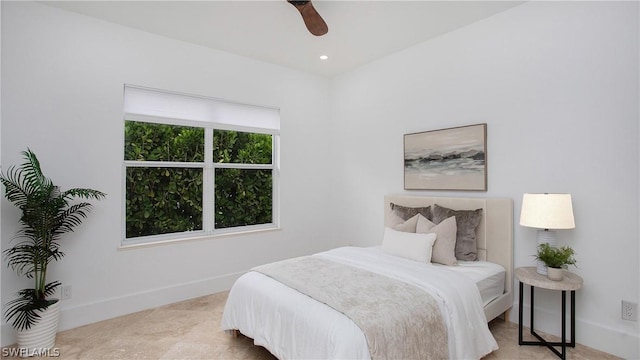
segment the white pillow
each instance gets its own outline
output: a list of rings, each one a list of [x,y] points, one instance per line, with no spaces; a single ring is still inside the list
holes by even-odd
[[[387,227],[385,229],[382,245],[382,250],[387,253],[397,256],[421,262],[429,263],[431,260],[432,247],[436,239],[436,234],[432,233],[428,234],[420,234],[397,231]]]
[[[457,260],[455,254],[455,250],[457,229],[457,225],[455,215],[444,220],[437,225],[418,213],[419,217],[416,227],[416,233],[435,233],[437,236],[432,252],[431,262],[447,265],[457,265]]]

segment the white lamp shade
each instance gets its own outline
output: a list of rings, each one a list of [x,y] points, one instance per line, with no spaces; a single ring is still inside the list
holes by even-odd
[[[571,229],[575,228],[575,224],[572,206],[571,194],[533,194],[525,193],[523,197],[520,221],[520,225],[528,227],[543,229]]]

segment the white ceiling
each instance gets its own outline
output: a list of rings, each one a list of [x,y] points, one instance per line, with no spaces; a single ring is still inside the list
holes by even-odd
[[[234,1],[46,1],[49,5],[172,38],[326,76],[333,76],[445,33],[488,17],[522,3],[514,1],[338,1],[317,0],[312,3],[328,24],[329,32],[324,36],[316,37],[308,33],[297,10],[284,0]],[[330,58],[323,61],[318,58],[324,53]]]

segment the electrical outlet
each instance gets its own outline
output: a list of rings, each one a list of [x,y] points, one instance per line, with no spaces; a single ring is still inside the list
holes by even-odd
[[[631,302],[623,300],[622,301],[622,306],[621,310],[622,314],[622,319],[624,320],[637,321],[638,319],[638,304],[636,303]]]
[[[71,299],[72,295],[72,289],[71,285],[65,285],[67,286],[62,286],[61,291],[61,300],[66,300]]]

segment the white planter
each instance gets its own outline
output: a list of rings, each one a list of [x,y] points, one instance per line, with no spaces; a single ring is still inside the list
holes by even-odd
[[[17,338],[18,346],[21,350],[20,354],[24,357],[38,355],[46,352],[46,350],[54,347],[58,324],[60,308],[60,300],[51,305],[45,310],[40,312],[41,317],[37,323],[27,330],[17,332]]]
[[[565,271],[561,268],[557,268],[547,267],[547,275],[550,280],[559,281],[563,280],[563,271]]]

